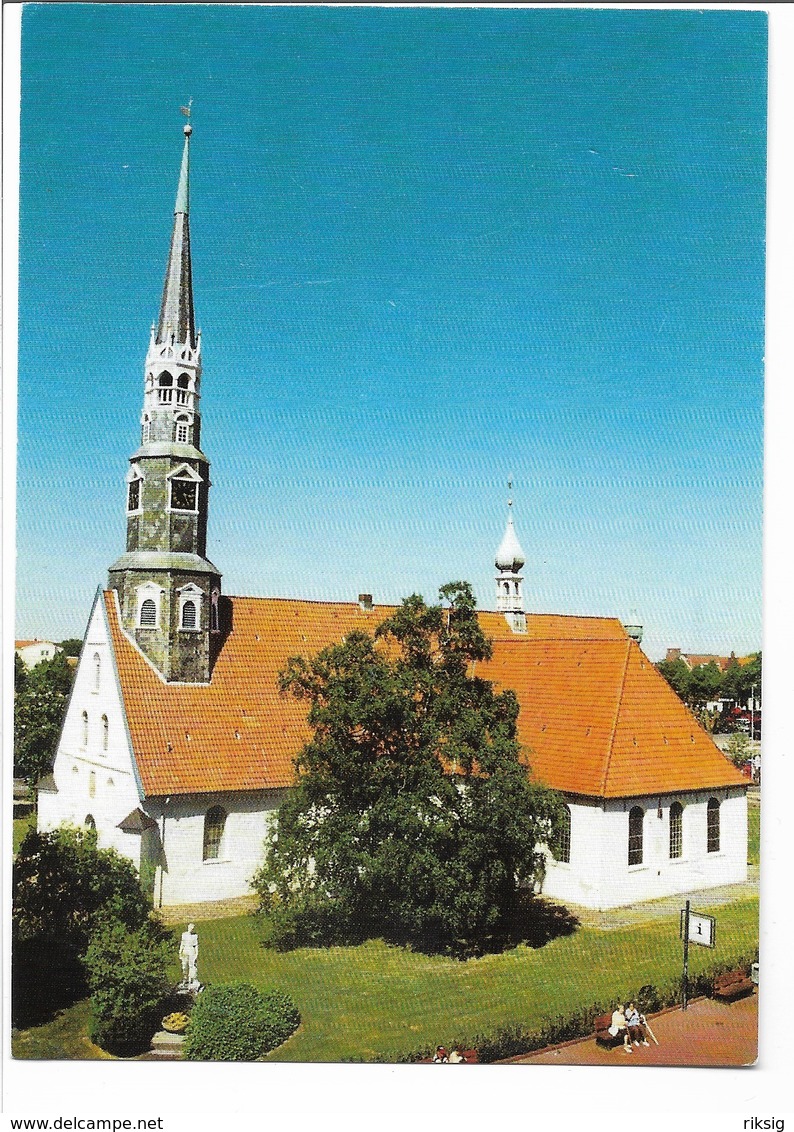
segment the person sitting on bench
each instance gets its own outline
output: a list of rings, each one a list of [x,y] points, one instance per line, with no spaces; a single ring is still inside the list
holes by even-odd
[[[612,1015],[612,1019],[609,1031],[613,1038],[622,1038],[625,1053],[633,1053],[629,1036],[626,1018],[622,1003],[616,1007]]]
[[[629,1038],[637,1047],[641,1044],[647,1047],[649,1044],[647,1040],[643,1022],[643,1018],[637,1010],[634,1003],[629,1003],[625,1014]]]

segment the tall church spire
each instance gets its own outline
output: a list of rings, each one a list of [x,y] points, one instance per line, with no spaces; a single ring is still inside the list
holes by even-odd
[[[189,224],[189,151],[192,128],[189,124],[184,127],[185,140],[174,214],[174,224],[155,340],[159,344],[171,338],[178,343],[189,343],[192,348],[196,346],[196,335],[193,300]]]
[[[508,516],[504,535],[495,555],[497,610],[503,612],[509,625],[514,632],[526,632],[526,620],[523,597],[523,580],[521,570],[525,563],[525,557],[516,534],[513,521],[512,481],[509,481]]]
[[[109,569],[109,586],[118,592],[124,627],[167,681],[208,682],[220,639],[220,573],[206,557],[210,465],[200,446],[201,335],[195,329],[189,231],[189,150],[192,126],[184,126],[185,139],[176,200],[173,229],[158,322],[152,329],[146,359],[140,446],[131,458],[127,481],[127,551]]]

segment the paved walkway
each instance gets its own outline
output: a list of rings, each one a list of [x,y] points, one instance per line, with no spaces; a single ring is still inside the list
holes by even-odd
[[[682,1066],[717,1067],[750,1065],[757,1059],[758,1000],[757,993],[730,1004],[704,998],[695,1000],[685,1012],[678,1008],[650,1017],[651,1026],[659,1042],[658,1046],[652,1042],[648,1048],[632,1046],[633,1052],[630,1056],[621,1047],[611,1050],[598,1045],[593,1037],[509,1060],[511,1064]]]
[[[759,893],[759,866],[748,866],[748,877],[746,882],[680,894],[601,912],[573,904],[565,904],[583,925],[608,930],[644,923],[658,919],[676,917],[688,897],[691,901],[692,907],[698,909],[719,907]]]
[[[255,893],[225,900],[184,905],[165,906],[157,910],[166,926],[173,926],[195,922],[246,915],[256,910],[259,902]]]

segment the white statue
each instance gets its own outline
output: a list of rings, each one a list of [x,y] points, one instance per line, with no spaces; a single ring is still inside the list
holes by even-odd
[[[198,946],[198,937],[194,930],[195,924],[189,923],[186,931],[182,933],[179,950],[179,957],[181,961],[183,978],[182,985],[193,990],[198,989],[199,985],[197,974]]]

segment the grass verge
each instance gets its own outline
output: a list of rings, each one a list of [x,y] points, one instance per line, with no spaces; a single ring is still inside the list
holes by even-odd
[[[760,819],[761,805],[748,801],[748,864],[753,865],[760,865]]]
[[[112,1057],[89,1040],[88,1034],[91,1011],[90,1000],[84,1000],[61,1012],[50,1022],[24,1031],[12,1031],[12,1057],[19,1059],[44,1060],[108,1060]]]

